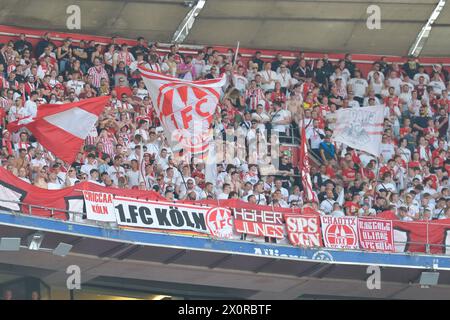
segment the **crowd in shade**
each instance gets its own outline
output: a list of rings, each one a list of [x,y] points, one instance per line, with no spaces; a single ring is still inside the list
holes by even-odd
[[[407,58],[401,63],[389,63],[385,57],[375,61],[367,74],[358,69],[349,53],[338,61],[329,61],[327,53],[318,59],[305,59],[304,53],[299,52],[294,61],[277,54],[275,59],[264,59],[258,51],[248,60],[230,49],[224,54],[210,47],[193,55],[181,53],[177,45],[170,46],[170,52],[164,54],[141,37],[133,47],[120,43],[114,37],[107,46],[90,41],[74,41],[69,37],[56,46],[46,33],[35,46],[21,33],[15,39],[0,45],[0,126],[2,130],[0,159],[3,167],[21,179],[42,188],[60,189],[86,180],[112,188],[154,190],[170,200],[230,199],[237,198],[250,203],[291,208],[311,206],[323,214],[337,216],[372,216],[391,210],[403,221],[425,220],[450,218],[450,151],[448,141],[449,73],[442,65],[423,66],[417,58]],[[205,163],[172,151],[137,66],[185,80],[212,79],[225,76],[224,94],[217,108],[212,125],[215,136],[234,135],[244,141],[245,155],[218,164],[216,181],[205,181]],[[67,165],[43,148],[29,131],[9,132],[5,128],[9,122],[35,115],[41,104],[63,104],[102,95],[110,95],[109,103],[90,132],[74,162]],[[376,157],[333,141],[337,109],[359,107],[384,108],[384,125],[380,157]],[[262,170],[267,152],[274,148],[271,137],[276,136],[279,144],[300,145],[300,125],[306,125],[306,136],[312,164],[310,173],[315,196],[313,201],[305,199],[298,168],[291,152],[281,152],[274,171]],[[251,156],[258,140],[256,158]]]

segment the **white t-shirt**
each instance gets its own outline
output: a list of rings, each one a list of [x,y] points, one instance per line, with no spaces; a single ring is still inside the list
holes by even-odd
[[[382,143],[380,147],[380,154],[383,155],[384,162],[386,162],[391,159],[395,154],[395,150],[393,144],[387,143],[389,144]]]
[[[234,87],[240,91],[243,92],[246,90],[246,87],[248,83],[248,79],[243,76],[238,74],[234,74],[233,77],[233,79]]]
[[[71,80],[67,82],[67,88],[72,89],[74,90],[76,95],[78,96],[82,91],[84,87],[85,83],[84,81],[76,80]]]
[[[368,86],[368,84],[366,80],[362,78],[351,78],[348,84],[352,86],[353,92],[355,97],[364,97],[366,94],[366,90]]]
[[[120,166],[117,168],[113,167],[115,166],[110,166],[107,171],[108,174],[115,185],[118,185],[118,181],[119,177],[121,177],[125,176],[125,172],[124,168]]]
[[[441,81],[432,81],[428,83],[430,84],[429,85],[433,87],[433,92],[436,94],[441,95],[443,90],[445,90],[445,84]]]
[[[139,185],[139,177],[140,173],[139,170],[135,171],[131,170],[129,170],[126,174],[128,178],[128,183],[130,187],[137,186]]]
[[[274,71],[270,70],[269,71],[263,70],[265,71],[260,71],[259,73],[261,76],[263,81],[269,81],[267,80],[272,79],[269,83],[265,83],[261,85],[261,88],[266,91],[269,90],[274,90],[275,88],[275,82],[277,79],[277,75]]]
[[[327,214],[329,214],[331,213],[333,209],[333,204],[336,202],[332,199],[326,199],[322,201],[320,205],[320,210],[321,210]]]
[[[395,95],[397,95],[397,97],[400,93],[400,89],[402,81],[400,78],[389,78],[389,82],[390,86],[394,87],[395,91]]]
[[[325,134],[323,130],[319,128],[313,128],[313,129],[308,131],[309,134],[306,135],[307,139],[310,139],[311,147],[311,149],[319,149],[319,146],[322,141],[322,139],[320,136],[320,135],[325,136]]]
[[[279,189],[283,198],[287,200],[289,196],[289,193],[287,189],[282,187]],[[272,189],[272,193],[276,191],[278,189],[274,187]]]
[[[92,164],[92,165],[87,163],[87,164],[82,165],[80,170],[81,172],[86,174],[88,177],[89,179],[90,177],[90,171],[93,169],[98,169],[97,165]]]
[[[205,61],[203,60],[199,60],[195,58],[193,58],[191,63],[194,67],[195,72],[197,77],[201,76],[202,75],[202,71],[205,65]]]
[[[277,81],[279,81],[281,85],[281,87],[285,88],[290,86],[291,84],[291,78],[292,80],[290,73],[286,72],[284,73],[278,73],[277,76]]]
[[[280,111],[274,111],[272,114],[272,122],[275,121],[285,120],[289,118],[290,116],[290,111],[282,109],[278,110]],[[274,131],[283,132],[287,132],[285,131],[289,128],[289,124],[273,124],[272,130],[273,129]]]
[[[33,100],[28,100],[27,102],[26,100],[24,107],[25,111],[25,115],[27,116],[36,117],[37,111],[37,106],[36,102],[31,101]]]
[[[422,75],[424,78],[424,84],[428,84],[430,82],[430,78],[428,74],[424,73],[416,73],[414,76],[413,80],[417,82],[419,82],[419,79]]]

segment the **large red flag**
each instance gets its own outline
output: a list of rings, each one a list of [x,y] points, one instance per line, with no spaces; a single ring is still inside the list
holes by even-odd
[[[311,201],[316,201],[312,187],[312,184],[310,174],[310,167],[308,154],[307,143],[306,133],[304,120],[303,119],[301,130],[301,143],[299,153],[299,167],[301,175],[301,179],[303,187],[304,200]]]
[[[56,156],[69,164],[74,160],[90,130],[95,124],[100,114],[104,109],[106,104],[110,98],[109,96],[102,96],[73,103],[61,104],[46,104],[40,105],[35,118],[26,118],[13,122],[8,125],[8,130],[12,132],[24,127],[28,129],[35,136],[39,143]]]
[[[183,150],[199,158],[203,159],[207,158],[209,146],[212,139],[212,131],[210,128],[222,91],[222,87],[226,84],[226,77],[214,79],[191,81],[176,78],[160,74],[147,69],[143,67],[138,67],[149,93],[152,101],[172,150]]]

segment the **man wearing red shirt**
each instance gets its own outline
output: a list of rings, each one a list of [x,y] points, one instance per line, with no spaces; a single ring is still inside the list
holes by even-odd
[[[116,91],[118,97],[121,97],[124,93],[128,96],[132,96],[132,91],[129,86],[126,85],[125,80],[124,78],[120,78],[119,83],[120,84],[113,89]]]
[[[344,204],[345,212],[347,216],[357,216],[360,208],[359,202],[360,204],[360,195],[358,194],[356,194],[352,196],[352,201],[346,201]]]

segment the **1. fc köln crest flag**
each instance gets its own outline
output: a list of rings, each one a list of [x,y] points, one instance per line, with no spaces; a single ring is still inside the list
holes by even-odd
[[[352,108],[341,109],[336,112],[337,116],[336,121],[336,127],[333,134],[333,138],[335,141],[343,143],[352,148],[365,151],[376,156],[380,156],[381,137],[382,139],[384,116],[384,106],[368,106],[370,107]]]
[[[28,129],[36,138],[39,143],[56,156],[69,164],[74,160],[90,130],[95,124],[100,114],[104,109],[110,97],[108,96],[102,96],[73,103],[61,104],[46,104],[40,105],[35,118],[26,118],[13,122],[8,125],[8,130],[12,132],[24,127]]]
[[[212,137],[211,125],[216,108],[222,93],[222,88],[226,81],[225,77],[214,79],[191,81],[184,80],[160,74],[147,69],[143,67],[139,67],[142,78],[148,90],[155,109],[164,129],[166,136],[170,143],[172,149],[175,151],[183,150],[197,157],[206,158]]]

